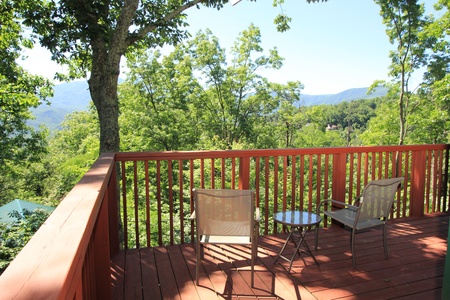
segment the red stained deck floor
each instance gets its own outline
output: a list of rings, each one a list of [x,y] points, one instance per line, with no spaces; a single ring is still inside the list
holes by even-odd
[[[255,266],[255,288],[250,288],[250,249],[244,247],[226,246],[210,246],[205,249],[205,256],[200,273],[200,286],[195,285],[195,247],[191,244],[130,250],[119,253],[112,262],[113,280],[113,294],[115,299],[256,299],[419,299],[441,299],[443,276],[449,224],[449,214],[439,214],[415,220],[406,220],[390,224],[388,238],[389,260],[384,259],[382,244],[381,230],[377,229],[357,234],[356,239],[356,251],[357,267],[353,269],[349,246],[349,232],[337,226],[320,230],[319,249],[313,252],[321,266],[316,265],[310,256],[304,255],[294,261],[291,273],[287,272],[288,263],[281,260],[274,264],[274,260],[286,238],[285,234],[261,236],[258,247],[258,259]],[[307,236],[308,245],[313,249],[314,241],[314,232],[309,232]],[[288,250],[293,254],[294,247],[290,242]]]

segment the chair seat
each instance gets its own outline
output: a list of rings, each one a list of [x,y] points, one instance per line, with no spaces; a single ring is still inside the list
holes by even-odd
[[[251,239],[250,237],[246,236],[237,236],[217,235],[202,235],[200,242],[203,243],[216,244],[243,244],[245,245],[252,244]]]
[[[356,211],[355,210],[347,209],[339,209],[341,210],[327,211],[322,212],[326,215],[343,224],[350,227],[353,227],[356,215]],[[359,221],[357,224],[355,229],[360,230],[372,227],[383,225],[385,224],[385,222],[379,219],[369,219],[371,220]]]

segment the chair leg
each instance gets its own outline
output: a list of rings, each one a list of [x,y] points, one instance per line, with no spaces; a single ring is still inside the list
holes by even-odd
[[[352,229],[351,234],[350,241],[351,245],[351,249],[352,257],[353,268],[356,268],[356,264],[355,249],[355,229]]]
[[[256,254],[255,251],[255,247],[256,246],[252,245],[251,262],[251,286],[253,289],[254,285],[254,270],[255,258]]]
[[[199,265],[201,261],[202,254],[201,253],[203,250],[203,248],[201,244],[197,242],[196,261],[196,284],[198,287],[199,283]]]
[[[251,286],[253,289],[254,285],[254,268],[255,260],[257,259],[257,255],[258,251],[257,249],[259,233],[259,228],[258,231],[255,231],[254,236],[252,243],[251,256]]]
[[[388,259],[388,255],[387,240],[387,226],[388,225],[384,224],[383,229],[383,242],[385,257],[385,259]]]

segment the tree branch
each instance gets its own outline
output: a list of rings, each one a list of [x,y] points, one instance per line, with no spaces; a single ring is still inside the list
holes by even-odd
[[[175,18],[179,15],[184,11],[200,3],[200,2],[204,2],[204,0],[193,0],[193,1],[185,3],[185,4],[176,8],[171,12],[165,16],[160,20],[151,23],[147,26],[143,28],[135,34],[133,38],[128,41],[128,46],[130,46],[135,42],[141,39],[154,30]]]

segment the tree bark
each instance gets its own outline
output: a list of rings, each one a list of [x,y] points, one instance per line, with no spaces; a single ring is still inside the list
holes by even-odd
[[[109,152],[118,152],[120,148],[119,127],[118,121],[119,113],[118,97],[117,95],[118,79],[120,71],[120,59],[111,59],[110,55],[104,52],[105,60],[101,60],[93,59],[92,71],[90,79],[88,80],[91,97],[97,110],[100,126],[100,153]],[[106,61],[106,64],[102,63]]]

